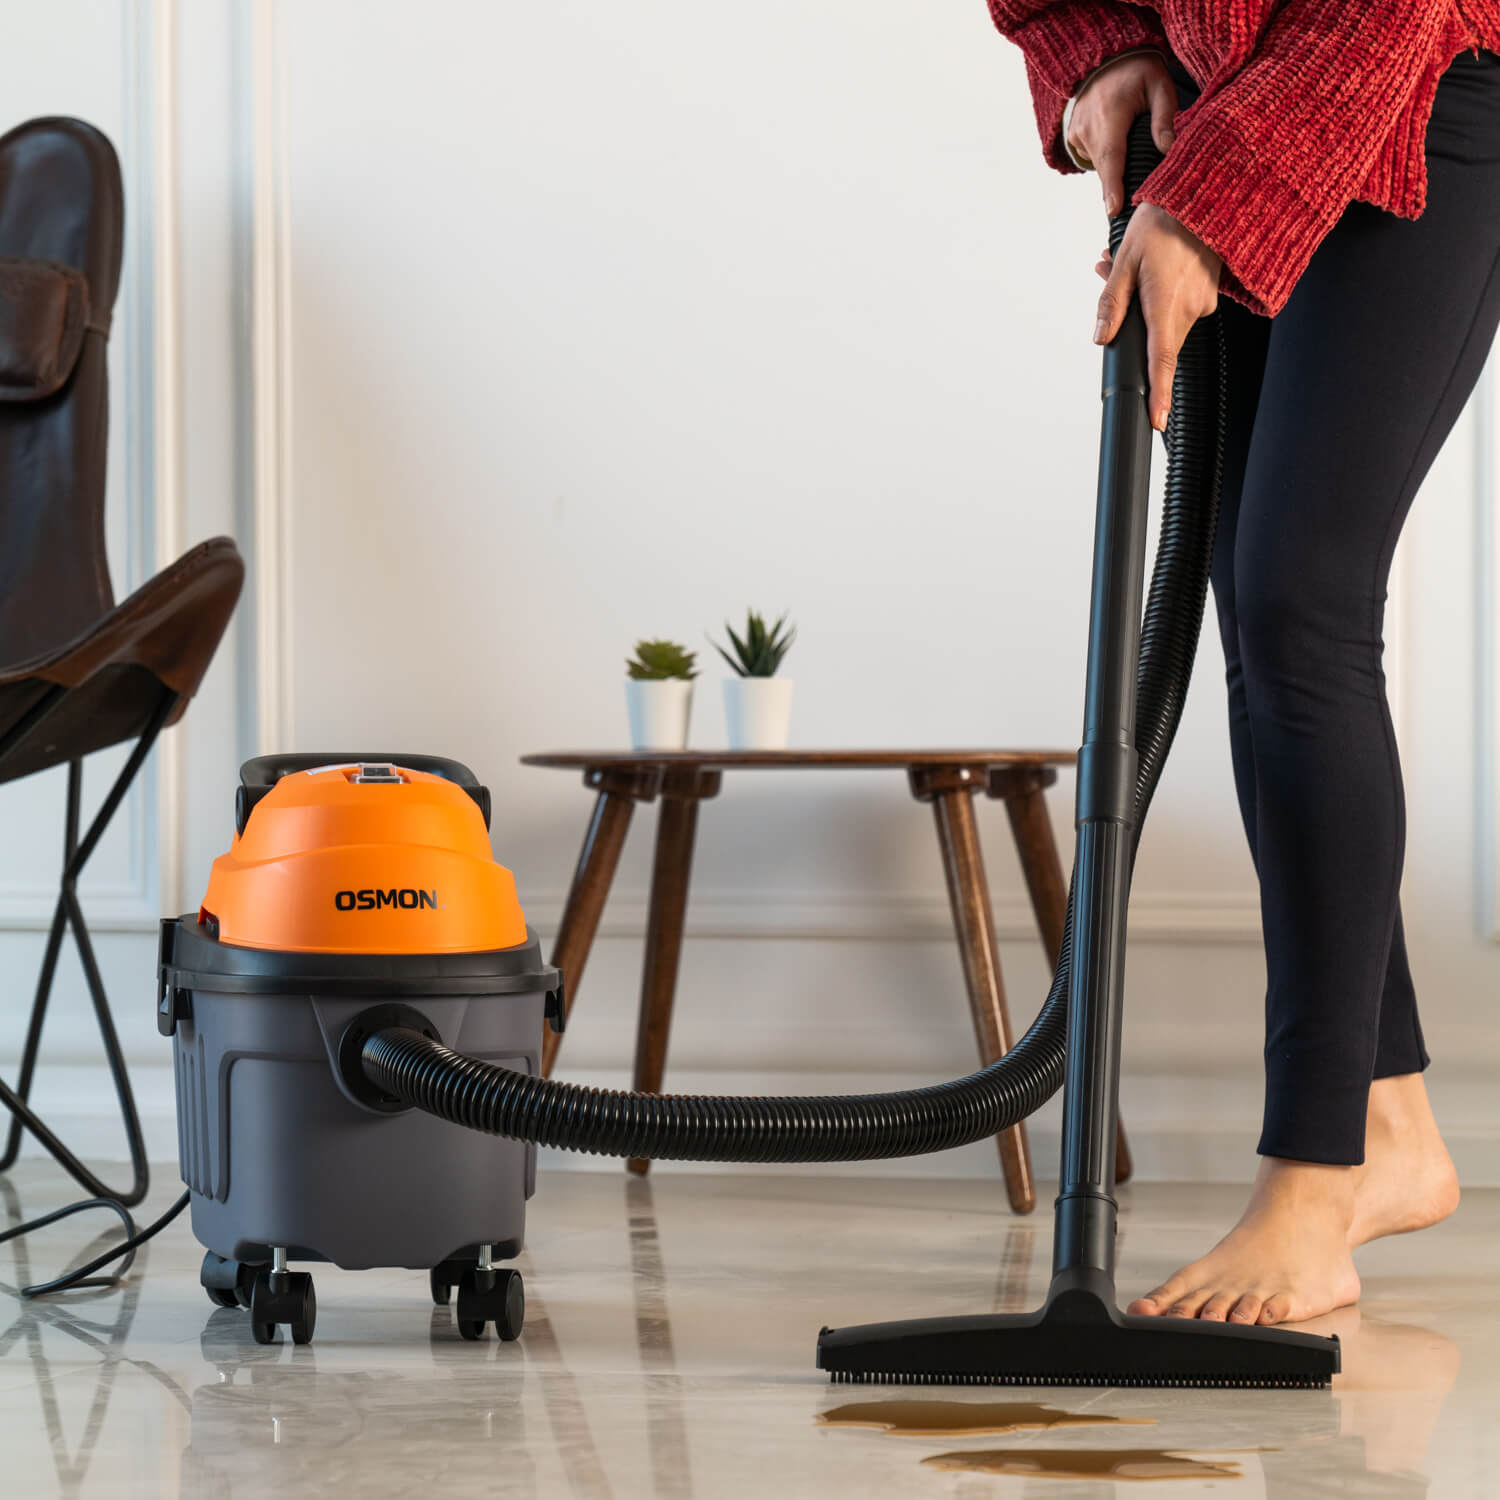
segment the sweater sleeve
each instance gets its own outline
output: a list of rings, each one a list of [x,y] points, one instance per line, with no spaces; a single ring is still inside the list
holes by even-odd
[[[1037,123],[1047,164],[1062,172],[1077,172],[1061,141],[1061,122],[1065,105],[1083,79],[1104,61],[1134,47],[1157,45],[1165,51],[1168,45],[1156,11],[1130,0],[989,0],[991,15],[998,29],[1023,50]]]
[[[1319,244],[1366,180],[1392,128],[1417,89],[1449,8],[1433,0],[1286,0],[1267,25],[1255,52],[1238,71],[1177,115],[1173,148],[1136,193],[1133,201],[1154,203],[1171,214],[1222,257],[1221,289],[1260,314],[1278,313]]]

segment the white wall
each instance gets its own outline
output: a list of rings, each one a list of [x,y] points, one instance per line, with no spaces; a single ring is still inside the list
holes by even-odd
[[[226,829],[235,757],[246,744],[428,748],[470,761],[496,790],[496,846],[544,933],[555,923],[589,801],[575,777],[517,767],[527,749],[624,743],[619,662],[637,635],[667,633],[705,650],[694,740],[722,742],[717,678],[703,634],[750,603],[796,615],[797,743],[1073,746],[1078,739],[1097,424],[1092,265],[1103,227],[1091,180],[1060,179],[1040,165],[1019,56],[991,33],[983,4],[765,0],[752,14],[676,0],[633,6],[251,0],[157,4],[168,47],[178,257],[180,480],[187,538],[230,526],[254,555],[256,578],[233,650],[218,663],[173,795],[183,828],[183,900],[190,902]],[[972,1064],[973,1046],[928,812],[907,798],[899,774],[737,776],[705,811],[669,1077],[676,1086],[838,1088],[946,1077]],[[1487,739],[1476,711],[1486,578],[1466,561],[1481,553],[1474,422],[1466,418],[1416,506],[1390,624],[1410,803],[1407,921],[1443,1110],[1469,1171],[1500,1182],[1500,1127],[1484,1081],[1500,1061],[1494,904],[1477,875],[1493,811],[1477,795]],[[1217,642],[1209,632],[1181,736],[1143,844],[1133,914],[1125,1100],[1147,1171],[1216,1175],[1248,1169],[1256,1124],[1262,965],[1254,884],[1231,788]],[[641,810],[564,1054],[570,1072],[615,1082],[629,1065],[653,809]],[[983,819],[1015,1017],[1024,1025],[1047,982],[1001,812]],[[149,971],[149,939],[120,935],[125,985]],[[983,1146],[929,1169],[994,1172]],[[1064,777],[1051,804],[1066,852],[1072,787]]]

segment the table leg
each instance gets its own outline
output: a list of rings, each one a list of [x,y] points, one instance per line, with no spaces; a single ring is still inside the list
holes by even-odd
[[[1010,776],[1000,788],[992,778],[991,795],[1003,795],[1035,915],[1049,963],[1055,970],[1066,917],[1067,888],[1044,795],[1045,788],[1055,780],[1055,771],[1030,771]],[[1117,1124],[1115,1181],[1122,1184],[1132,1176],[1133,1163],[1122,1119]]]
[[[661,1093],[681,951],[694,848],[699,802],[718,793],[720,772],[668,773],[663,781],[653,869],[633,1079],[635,1092]],[[649,1160],[636,1158],[627,1162],[629,1171],[643,1176],[649,1169]]]
[[[1009,1050],[1012,1039],[992,911],[973,804],[974,793],[984,784],[982,773],[963,768],[911,768],[910,779],[914,795],[933,806],[954,923],[982,1061],[987,1066]],[[1020,1214],[1034,1209],[1036,1197],[1024,1122],[1001,1133],[997,1140],[1011,1207]]]
[[[584,783],[600,792],[585,836],[550,960],[563,973],[565,991],[565,1021],[570,1018],[584,970],[637,800],[652,800],[660,778],[634,773],[586,771]],[[544,1032],[541,1065],[542,1077],[551,1076],[562,1037],[549,1027]]]

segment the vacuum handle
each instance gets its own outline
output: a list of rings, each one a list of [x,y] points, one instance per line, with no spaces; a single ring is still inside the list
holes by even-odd
[[[285,776],[325,766],[359,763],[393,764],[435,775],[468,789],[478,787],[480,783],[474,772],[461,763],[451,759],[423,754],[394,754],[367,752],[348,753],[331,752],[327,753],[285,753],[255,757],[241,764],[240,783],[254,790],[268,789]]]
[[[1150,462],[1153,435],[1148,408],[1147,330],[1137,297],[1133,297],[1120,328],[1103,352],[1101,390],[1102,412],[1092,600],[1083,737],[1078,776],[1078,822],[1102,817],[1129,821],[1135,805],[1134,726]],[[1161,158],[1152,140],[1149,114],[1135,119],[1128,136],[1124,174],[1125,205],[1110,221],[1110,246],[1117,251],[1135,210],[1129,199]]]
[[[1140,392],[1144,401],[1149,393],[1147,330],[1138,297],[1133,295],[1120,329],[1105,350],[1102,393],[1106,401],[1114,391]],[[1110,218],[1108,239],[1111,255],[1117,255],[1135,211],[1131,198],[1162,158],[1152,138],[1150,115],[1143,113],[1135,118],[1128,133],[1123,171],[1124,202],[1120,212]]]
[[[471,769],[456,760],[423,754],[350,753],[330,752],[326,753],[274,754],[252,758],[242,764],[236,800],[236,827],[241,835],[255,806],[283,777],[326,766],[362,763],[395,765],[438,776],[461,787],[480,808],[487,830],[491,819],[491,794]]]

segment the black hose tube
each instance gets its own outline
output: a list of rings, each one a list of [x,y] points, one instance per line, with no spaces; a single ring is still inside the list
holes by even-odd
[[[1073,926],[1073,891],[1070,884],[1065,927],[1051,989],[1037,1019],[1007,1055],[969,1077],[935,1086],[895,1093],[810,1097],[662,1096],[603,1090],[537,1078],[458,1054],[413,1030],[391,1027],[366,1040],[361,1059],[365,1075],[381,1090],[448,1121],[492,1134],[596,1154],[641,1158],[772,1163],[895,1158],[949,1149],[998,1133],[1036,1111],[1062,1084]],[[1180,353],[1166,438],[1169,458],[1157,551],[1143,618],[1136,727],[1139,768],[1135,799],[1138,837],[1180,720],[1202,623],[1217,515],[1222,466],[1225,371],[1217,316],[1198,321]],[[1131,131],[1125,182],[1133,190],[1158,161],[1144,116]],[[1111,223],[1111,247],[1117,250],[1132,212],[1129,204]]]

